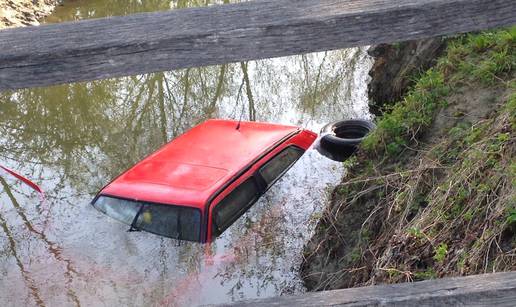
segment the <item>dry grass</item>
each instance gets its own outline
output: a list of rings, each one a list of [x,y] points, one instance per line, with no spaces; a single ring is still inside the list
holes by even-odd
[[[514,49],[515,31],[511,29],[457,38],[438,66],[425,75],[407,97],[380,120],[377,131],[367,140],[364,150],[354,159],[347,162],[349,173],[334,193],[332,203],[321,219],[314,237],[305,249],[305,259],[302,270],[306,284],[312,290],[332,289],[382,283],[402,282],[449,276],[512,270],[516,270],[516,141],[513,133],[516,128],[515,59]],[[484,76],[475,67],[484,71],[489,67],[492,75]],[[479,93],[485,94],[486,99],[478,99]],[[496,65],[486,64],[496,58]]]

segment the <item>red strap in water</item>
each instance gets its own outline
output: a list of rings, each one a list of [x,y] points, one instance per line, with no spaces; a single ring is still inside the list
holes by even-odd
[[[41,188],[36,184],[32,182],[32,181],[8,168],[1,165],[0,164],[0,168],[4,170],[15,177],[23,182],[38,192],[42,194],[43,194],[43,192]]]

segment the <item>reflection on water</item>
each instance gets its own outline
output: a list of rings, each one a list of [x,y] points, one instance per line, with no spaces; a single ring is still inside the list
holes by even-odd
[[[63,4],[50,16],[43,20],[47,23],[54,23],[93,18],[100,18],[114,16],[119,16],[136,13],[144,12],[163,11],[178,8],[183,8],[201,6],[218,3],[239,2],[241,1],[226,1],[194,0],[177,0],[173,1],[169,0],[112,0],[108,1],[102,0],[65,0]]]
[[[0,162],[30,177],[47,192],[43,202],[36,193],[6,173],[0,173],[0,301],[15,305],[171,305],[176,306],[226,302],[305,291],[297,274],[303,244],[309,237],[325,202],[327,191],[341,178],[341,165],[324,158],[312,149],[243,217],[210,246],[179,242],[145,233],[127,233],[127,227],[99,214],[88,204],[96,192],[112,178],[163,144],[200,122],[215,117],[276,122],[299,125],[316,131],[325,123],[342,118],[367,117],[365,85],[370,62],[362,48],[192,69],[44,88],[0,93]],[[215,1],[67,1],[47,22],[51,22],[211,4]]]

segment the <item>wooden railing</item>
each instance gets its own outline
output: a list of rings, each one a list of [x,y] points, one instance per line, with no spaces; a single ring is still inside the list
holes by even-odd
[[[439,279],[420,282],[366,287],[308,293],[296,296],[287,296],[257,300],[253,300],[235,303],[234,306],[255,306],[259,307],[280,306],[290,307],[297,306],[396,306],[404,307],[443,306],[501,306],[514,307],[516,303],[516,272],[501,273],[480,275],[465,277]]]
[[[276,57],[357,46],[409,40],[441,35],[447,35],[516,24],[516,6],[514,0],[266,0],[197,8],[174,10],[166,12],[150,13],[33,27],[9,29],[0,31],[0,90],[34,87],[123,76],[183,68]]]

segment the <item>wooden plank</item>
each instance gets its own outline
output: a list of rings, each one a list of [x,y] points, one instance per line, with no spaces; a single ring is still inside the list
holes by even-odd
[[[9,29],[0,31],[0,90],[41,86],[80,81],[100,79],[191,67],[267,58],[357,46],[400,41],[511,25],[516,23],[516,6],[513,0],[297,0],[264,0],[154,13],[148,13],[35,27]]]
[[[258,300],[250,300],[222,306],[284,306],[288,307],[297,306],[420,306],[503,306],[512,307],[516,305],[516,272],[501,273],[479,275],[464,277],[439,279],[420,282],[366,287],[309,293],[297,296],[288,296]]]

